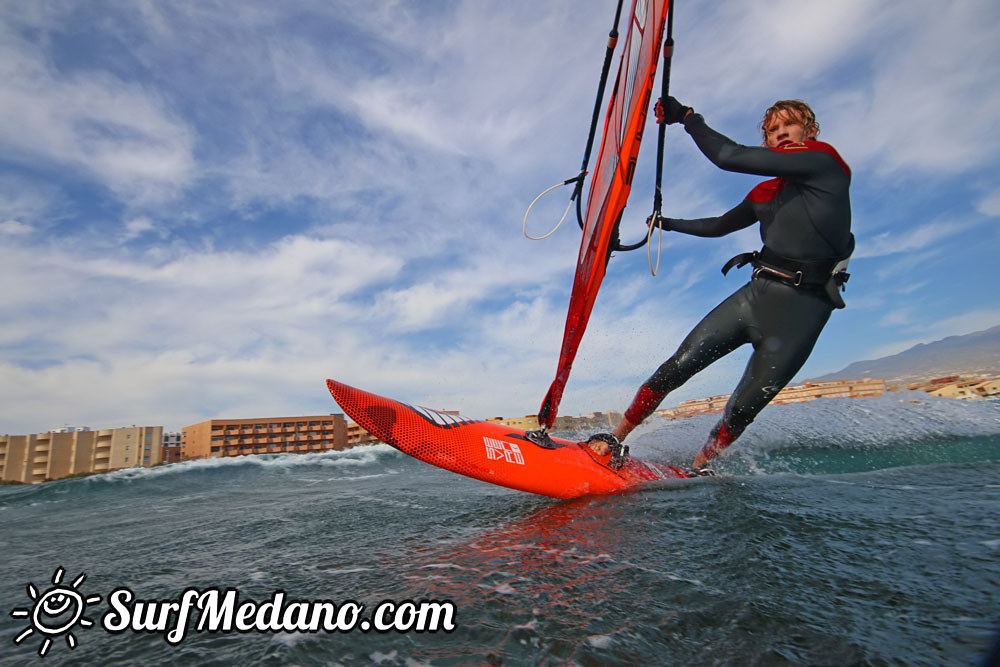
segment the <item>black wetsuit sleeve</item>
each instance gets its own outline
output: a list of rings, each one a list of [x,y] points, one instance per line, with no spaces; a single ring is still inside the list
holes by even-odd
[[[788,177],[802,177],[829,169],[831,157],[819,151],[803,151],[799,153],[779,152],[763,147],[741,145],[709,127],[700,114],[690,113],[684,121],[685,128],[703,154],[718,167],[727,171],[765,176]]]
[[[720,237],[735,231],[746,228],[755,223],[758,219],[749,201],[745,199],[738,205],[721,216],[697,219],[687,219],[665,218],[663,226],[670,230],[701,237]]]

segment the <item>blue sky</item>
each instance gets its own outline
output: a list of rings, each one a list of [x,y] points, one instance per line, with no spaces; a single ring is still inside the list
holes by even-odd
[[[580,233],[570,224],[540,243],[521,236],[522,213],[535,194],[578,170],[613,8],[613,1],[402,2],[209,0],[63,2],[2,0],[0,12],[0,433],[30,433],[67,424],[101,427],[159,423],[172,430],[206,419],[337,412],[322,383],[329,376],[407,401],[481,417],[534,414],[554,374]],[[995,275],[1000,209],[1000,5],[990,0],[699,2],[683,1],[677,6],[672,92],[737,142],[757,144],[760,113],[777,98],[803,97],[818,111],[822,133],[853,168],[852,200],[857,244],[845,310],[836,312],[800,377],[816,376],[911,346],[1000,324]],[[625,408],[635,390],[705,313],[748,278],[746,269],[723,278],[718,268],[732,255],[760,245],[754,228],[717,240],[665,234],[661,272],[653,278],[644,251],[615,255],[563,400],[564,415]],[[678,218],[721,214],[761,179],[718,171],[676,126],[668,132],[664,213]],[[639,237],[651,208],[655,132],[650,128],[622,231],[626,240]],[[707,370],[664,403],[731,391],[749,354],[744,349]],[[528,220],[534,235],[548,230],[566,200],[559,192]]]

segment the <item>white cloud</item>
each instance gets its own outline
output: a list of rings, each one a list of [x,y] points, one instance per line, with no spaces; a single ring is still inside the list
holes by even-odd
[[[824,137],[832,141],[858,173],[865,173],[870,167],[882,176],[904,173],[957,174],[993,158],[1000,142],[996,109],[1000,104],[1000,89],[993,85],[1000,46],[995,38],[1000,21],[996,5],[986,0],[942,4],[923,0],[890,4],[867,0],[842,3],[783,1],[769,4],[766,11],[749,3],[720,3],[699,10],[679,5],[676,21],[679,31],[671,87],[677,97],[706,114],[712,125],[751,144],[748,122],[756,122],[764,108],[776,98],[800,97],[811,102],[819,115]]]
[[[291,237],[258,251],[241,252],[191,253],[155,266],[139,257],[83,256],[64,248],[43,252],[17,248],[3,248],[3,281],[12,287],[3,294],[4,310],[12,316],[0,326],[0,337],[14,345],[19,335],[27,337],[25,322],[36,329],[36,336],[49,341],[69,356],[84,354],[113,355],[121,349],[179,349],[189,345],[216,350],[215,355],[255,343],[282,344],[295,337],[294,328],[323,326],[338,313],[342,316],[358,308],[347,301],[358,291],[391,279],[402,263],[381,249],[333,239]],[[45,278],[40,280],[17,280],[34,274]]]
[[[937,175],[966,171],[995,156],[1000,143],[1000,126],[995,110],[1000,104],[1000,90],[990,84],[995,78],[1000,49],[997,41],[998,13],[994,3],[974,2],[953,3],[902,3],[878,12],[884,19],[872,33],[869,51],[874,76],[867,99],[855,98],[856,105],[850,111],[855,129],[844,135],[843,145],[850,154],[876,163],[882,170],[894,172],[919,170]]]
[[[33,230],[31,226],[15,220],[6,220],[1,222],[0,223],[0,235],[6,235],[13,236],[31,233]]]
[[[962,313],[928,324],[927,330],[932,340],[957,335],[963,335],[982,331],[1000,324],[1000,308],[990,308],[986,307]]]
[[[51,183],[40,183],[35,180],[9,172],[0,174],[0,216],[31,227],[37,231],[43,231],[57,221],[64,213],[66,198],[57,186]]]
[[[879,326],[898,326],[909,325],[914,321],[912,312],[908,309],[899,309],[885,313],[878,323]]]
[[[877,2],[870,0],[845,3],[810,2],[805,4],[799,0],[781,0],[771,3],[765,9],[750,3],[722,3],[703,13],[682,7],[677,9],[681,34],[675,60],[679,70],[678,77],[684,88],[710,104],[724,106],[734,98],[747,102],[747,73],[752,72],[753,79],[752,90],[768,98],[776,94],[782,97],[803,96],[798,91],[816,89],[814,78],[828,71],[868,37],[878,22]],[[686,52],[684,44],[693,41],[694,52]]]
[[[1000,217],[1000,190],[987,195],[980,200],[977,205],[977,210],[983,214],[992,217]]]
[[[0,107],[0,143],[9,159],[45,165],[70,166],[88,173],[110,189],[129,197],[158,198],[186,182],[194,167],[192,134],[182,121],[177,120],[157,94],[135,83],[125,82],[105,72],[80,72],[68,75],[57,72],[27,41],[12,41],[10,31],[4,31],[6,45],[0,48],[0,95],[5,101]]]
[[[156,227],[155,223],[148,217],[143,216],[129,220],[125,224],[125,231],[121,242],[127,242],[140,237],[148,232],[154,231]]]
[[[932,249],[943,240],[954,236],[976,225],[977,221],[959,222],[948,220],[938,220],[912,229],[903,229],[896,231],[884,231],[870,238],[859,240],[854,258],[861,259],[903,254],[911,256],[917,251]]]

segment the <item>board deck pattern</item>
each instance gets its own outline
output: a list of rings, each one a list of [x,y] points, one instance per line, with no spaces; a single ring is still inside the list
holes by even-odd
[[[656,481],[689,477],[686,472],[677,468],[629,458],[620,471],[608,467],[610,455],[598,456],[585,444],[552,437],[553,448],[542,447],[529,441],[523,430],[496,423],[465,419],[461,417],[407,404],[355,388],[333,380],[327,380],[328,387],[335,400],[350,418],[381,441],[413,457],[449,471],[500,486],[557,498],[568,498],[619,493]]]

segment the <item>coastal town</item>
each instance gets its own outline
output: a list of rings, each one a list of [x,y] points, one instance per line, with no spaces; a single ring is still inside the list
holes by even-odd
[[[184,427],[181,432],[166,432],[162,426],[134,426],[97,430],[86,427],[65,427],[42,433],[0,436],[0,484],[33,484],[136,467],[149,467],[198,459],[267,454],[304,454],[347,449],[360,445],[377,443],[376,439],[358,425],[348,421],[340,414],[329,415],[233,419],[213,419]],[[923,391],[935,397],[960,400],[980,400],[1000,398],[1000,377],[990,376],[950,375],[922,382],[903,385],[870,378],[803,383],[786,387],[772,400],[773,405],[799,403],[823,399],[852,399],[871,398],[902,390]],[[589,415],[558,417],[553,431],[573,432],[612,429],[622,417],[618,412],[597,412]],[[729,395],[717,395],[683,402],[674,407],[657,411],[655,415],[668,419],[683,419],[697,415],[723,412]],[[487,420],[526,430],[538,429],[537,414],[518,418],[494,418]]]

